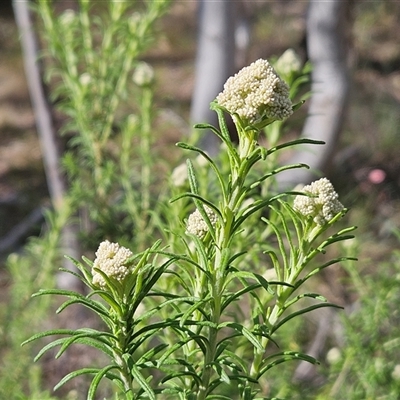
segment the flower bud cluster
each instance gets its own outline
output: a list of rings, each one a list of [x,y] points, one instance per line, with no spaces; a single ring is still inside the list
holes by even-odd
[[[116,243],[112,243],[107,240],[100,243],[98,250],[96,252],[96,258],[92,267],[98,269],[105,273],[108,277],[113,278],[121,282],[123,281],[130,271],[129,267],[125,265],[127,261],[133,254],[130,250]],[[104,288],[106,285],[104,278],[96,271],[92,270],[93,276],[92,283]]]
[[[294,73],[300,73],[302,68],[302,63],[300,58],[298,54],[292,49],[287,49],[278,59],[274,65],[275,69],[279,73],[283,76],[289,76]]]
[[[294,209],[296,210],[306,217],[312,217],[315,223],[319,225],[323,225],[330,221],[337,214],[345,208],[338,199],[338,195],[335,191],[333,186],[327,178],[322,178],[304,187],[301,191],[310,196],[302,195],[296,196],[294,200]]]
[[[60,15],[59,20],[59,21],[63,26],[68,27],[72,24],[77,21],[78,17],[76,13],[73,9],[67,9]]]
[[[236,113],[243,120],[248,123],[254,123],[262,118],[266,118],[276,120],[282,120],[292,114],[292,103],[289,97],[289,87],[277,74],[267,60],[259,59],[241,70],[235,75],[227,80],[224,86],[224,90],[217,97],[218,104],[224,107],[231,113]]]
[[[145,62],[139,62],[136,67],[132,76],[132,78],[135,84],[141,87],[151,85],[154,81],[154,71],[152,67],[148,64]]]
[[[189,215],[186,228],[186,233],[192,234],[202,239],[205,237],[209,229],[207,224],[197,208],[193,213]],[[212,209],[204,204],[204,209],[212,225],[215,226],[217,221],[217,217]]]

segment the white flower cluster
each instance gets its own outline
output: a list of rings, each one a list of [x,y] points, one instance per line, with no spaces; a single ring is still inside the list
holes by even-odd
[[[316,224],[323,225],[331,220],[338,213],[343,210],[344,207],[338,199],[338,195],[335,191],[333,186],[327,178],[322,178],[304,187],[302,191],[307,194],[313,196],[311,197],[300,195],[296,196],[294,200],[294,209],[296,210],[306,217],[311,216]]]
[[[92,267],[103,271],[108,277],[113,278],[121,282],[125,279],[130,269],[125,265],[127,261],[133,254],[130,250],[116,243],[112,243],[107,240],[100,243],[98,250],[96,252],[96,258]],[[93,278],[92,283],[104,288],[106,285],[105,281],[101,274],[93,270]]]
[[[277,72],[284,76],[289,75],[294,72],[300,72],[302,68],[301,60],[297,53],[292,49],[287,49],[278,59],[274,66]]]
[[[208,226],[197,208],[192,214],[190,214],[187,221],[186,232],[194,235],[202,239],[205,237],[208,231]],[[215,226],[217,221],[217,217],[212,209],[204,204],[204,209],[206,213],[209,218],[212,225]]]
[[[76,21],[77,21],[77,17],[76,12],[72,9],[67,9],[60,15],[59,20],[59,22],[63,25],[67,27],[69,26]]]
[[[217,97],[217,102],[231,113],[237,113],[240,118],[250,123],[254,123],[262,117],[265,117],[277,120],[282,120],[292,114],[292,104],[289,95],[289,88],[287,84],[281,80],[267,60],[259,59],[241,70],[235,75],[227,80],[224,86],[224,90]]]
[[[148,86],[152,84],[154,80],[154,71],[152,67],[148,64],[145,62],[139,62],[136,67],[132,76],[132,79],[135,84],[141,87],[144,86]]]

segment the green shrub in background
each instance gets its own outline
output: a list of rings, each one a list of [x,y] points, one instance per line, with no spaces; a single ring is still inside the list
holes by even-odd
[[[46,79],[52,89],[51,97],[56,106],[66,117],[61,133],[67,138],[67,151],[62,161],[68,178],[69,188],[64,208],[57,213],[48,213],[46,230],[40,238],[31,240],[23,255],[12,255],[8,261],[12,282],[8,307],[0,314],[3,337],[1,345],[2,362],[0,378],[0,398],[42,400],[47,396],[40,388],[41,375],[38,366],[31,367],[31,349],[19,347],[21,340],[46,322],[46,314],[51,303],[47,298],[33,304],[29,301],[30,295],[41,287],[54,285],[55,272],[61,264],[64,251],[60,248],[62,229],[68,224],[79,222],[79,235],[83,251],[91,250],[100,238],[111,237],[122,242],[135,243],[136,248],[144,248],[157,229],[150,213],[158,208],[158,197],[163,191],[152,191],[162,180],[157,157],[151,145],[155,141],[150,129],[155,118],[153,106],[153,70],[139,59],[156,38],[155,24],[167,9],[169,0],[144,2],[79,2],[79,11],[67,10],[60,15],[55,12],[56,2],[42,1],[35,4],[44,51],[43,55],[46,67]]]
[[[34,304],[30,301],[32,292],[45,285],[54,285],[55,266],[61,262],[62,252],[60,248],[60,240],[62,229],[68,221],[69,215],[67,207],[57,215],[51,213],[47,214],[48,231],[40,238],[31,238],[29,243],[26,247],[23,255],[14,254],[9,257],[7,265],[13,280],[9,292],[9,300],[1,314],[2,340],[0,344],[2,364],[0,370],[0,399],[15,399],[44,400],[52,398],[42,390],[41,374],[39,366],[31,366],[32,349],[21,348],[20,343],[26,336],[27,332],[33,332],[44,324],[50,308],[50,300],[44,298]]]
[[[152,188],[159,185],[164,180],[157,169],[158,159],[153,146],[155,138],[152,125],[156,117],[153,105],[153,71],[149,65],[138,60],[154,41],[156,22],[168,8],[169,0],[142,2],[101,2],[79,1],[79,12],[68,9],[60,15],[55,15],[53,2],[38,1],[37,12],[42,21],[45,55],[48,62],[46,77],[54,85],[51,95],[56,107],[68,117],[60,132],[69,135],[68,150],[63,159],[64,167],[68,177],[72,213],[81,212],[86,228],[81,238],[93,245],[106,236],[116,238],[123,242],[135,243],[138,248],[145,248],[155,229],[150,211],[155,211],[159,202],[156,193]]]
[[[379,271],[371,275],[361,276],[358,267],[352,263],[346,263],[343,267],[349,274],[350,280],[355,289],[357,300],[342,318],[343,326],[343,339],[342,348],[335,349],[336,356],[332,363],[328,387],[318,399],[331,398],[346,398],[352,400],[364,399],[368,400],[377,399],[394,400],[399,398],[400,388],[400,316],[398,308],[400,297],[400,254],[399,250],[394,250],[389,260],[379,264]],[[398,243],[400,243],[400,231],[394,231]]]

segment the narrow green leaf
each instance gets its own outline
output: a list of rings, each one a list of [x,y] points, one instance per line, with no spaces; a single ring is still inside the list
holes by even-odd
[[[318,248],[319,251],[323,252],[325,251],[324,249],[330,245],[337,242],[343,241],[354,238],[354,235],[344,235],[342,236],[332,236],[322,243]]]
[[[289,215],[293,224],[295,228],[298,243],[301,243],[304,234],[303,233],[302,226],[300,221],[298,217],[298,213],[294,210],[292,206],[288,204],[288,202],[278,199],[279,204],[285,209],[286,213],[286,215]]]
[[[237,300],[244,294],[252,291],[255,290],[261,286],[258,284],[251,284],[253,285],[248,285],[246,286],[242,289],[226,297],[224,301],[221,306],[221,311],[225,310],[233,301]]]
[[[235,330],[240,333],[256,348],[260,351],[264,351],[264,347],[262,345],[258,340],[247,328],[240,324],[235,322],[224,322],[219,325],[218,328],[227,327],[229,327]]]
[[[227,384],[230,384],[231,382],[228,375],[227,374],[221,364],[213,362],[212,365],[213,368],[217,373],[221,382],[223,382]]]
[[[280,326],[284,325],[287,322],[293,318],[299,315],[301,315],[312,311],[316,309],[325,307],[342,308],[344,307],[342,307],[332,303],[318,303],[320,304],[313,305],[300,310],[289,315],[281,320],[275,325],[273,326],[271,330],[271,334],[278,330]]]
[[[213,125],[206,123],[199,123],[192,126],[196,129],[205,129],[214,131],[218,129],[213,126]],[[182,144],[186,145],[185,143],[179,142],[178,141],[177,146],[184,148],[187,148],[182,146],[180,145]]]
[[[281,232],[276,225],[269,220],[265,218],[261,219],[268,224],[272,229],[274,232],[278,242],[278,245],[282,259],[283,263],[282,270],[287,273],[289,273],[289,259],[286,250],[283,238]],[[278,280],[282,280],[282,276],[278,278]],[[284,275],[283,280],[286,280],[286,275],[285,277]]]
[[[288,361],[295,360],[300,360],[308,362],[312,364],[319,364],[319,361],[313,357],[299,352],[285,351],[287,352],[277,353],[264,359],[263,362],[264,363],[269,360],[276,357],[281,357],[269,363],[261,369],[257,377],[259,379],[270,369],[275,366]]]
[[[99,290],[99,295],[102,296],[100,292],[107,293],[108,289],[111,293],[111,295],[109,295],[109,299],[110,298],[114,300],[112,302],[109,302],[105,299],[114,310],[117,314],[121,315],[122,312],[120,307],[117,301],[114,301],[115,298],[116,299],[120,298],[121,294],[121,283],[106,274],[105,272],[98,268],[94,268],[94,271],[101,275],[101,276],[105,282],[106,283],[107,290],[105,290]]]
[[[163,348],[168,347],[170,348],[157,360],[157,367],[160,368],[165,361],[166,360],[168,359],[171,354],[172,354],[178,349],[192,340],[194,340],[190,337],[188,337],[183,340],[178,341],[178,342],[171,346],[167,345],[163,346],[165,347]]]
[[[142,301],[154,286],[165,271],[165,270],[168,266],[169,263],[164,263],[161,267],[157,268],[153,268],[153,269],[152,273],[147,276],[141,289],[138,298],[137,296],[137,301],[138,303]]]
[[[98,309],[103,310],[103,314],[105,314],[108,318],[109,316],[109,310],[102,304],[101,303],[94,300],[89,299],[95,295],[97,295],[103,299],[117,314],[121,315],[121,310],[120,306],[115,300],[111,294],[112,293],[106,292],[108,291],[97,289],[99,290],[94,290],[88,294],[85,298],[89,301],[93,301],[94,303],[95,304],[91,303],[93,307],[97,307],[95,306],[98,305]],[[96,312],[99,313],[99,310]]]
[[[233,263],[235,260],[243,255],[247,254],[247,250],[236,253],[229,259],[228,264],[229,265],[233,264]]]
[[[126,345],[127,352],[131,354],[135,354],[137,350],[143,348],[143,344],[149,339],[153,337],[161,328],[158,329],[154,328],[153,329],[149,329],[139,333],[141,334],[136,334],[134,338],[133,336],[130,341]]]
[[[289,248],[290,256],[288,257],[288,261],[293,260],[295,260],[296,251],[296,247],[294,245],[292,238],[292,234],[289,229],[285,216],[282,212],[281,210],[270,205],[270,209],[274,211],[279,217],[282,225],[283,231],[284,231]],[[288,264],[289,268],[291,268],[293,264]],[[279,203],[282,203],[282,201],[278,200]]]
[[[116,365],[110,365],[103,368],[97,372],[90,385],[87,398],[89,400],[95,400],[95,398],[96,392],[101,380],[106,376],[109,371],[113,369],[118,369],[119,371],[119,367]]]
[[[224,350],[224,357],[226,358],[228,357],[234,361],[236,367],[235,367],[238,371],[245,372],[247,371],[247,367],[245,362],[243,358],[239,356],[235,353],[229,350]]]
[[[174,304],[177,303],[183,303],[194,304],[192,303],[198,300],[198,298],[197,297],[191,296],[180,297],[176,295],[172,295],[167,293],[149,293],[149,296],[155,296],[155,295],[168,298],[172,296],[173,298],[165,301],[160,304],[159,304],[152,309],[143,314],[142,314],[135,320],[140,321],[144,321],[168,305]]]
[[[285,309],[289,308],[290,306],[294,304],[300,300],[304,298],[311,298],[319,300],[323,302],[327,302],[327,299],[323,296],[317,293],[304,293],[297,296],[291,300],[285,303],[284,308]]]
[[[225,181],[218,167],[209,155],[201,149],[197,147],[186,145],[186,148],[196,152],[200,154],[208,161],[215,173],[219,182],[221,189],[223,197],[223,198],[227,198],[226,192],[226,188]]]
[[[32,295],[32,297],[36,297],[44,295],[58,295],[75,298],[80,298],[85,297],[78,293],[78,292],[61,289],[42,289]]]
[[[92,268],[94,264],[94,262],[85,256],[84,255],[80,258],[82,258],[82,260],[86,262],[90,268]],[[78,267],[80,266],[78,265],[82,265],[77,261],[75,259],[75,262],[78,264],[74,264]],[[74,262],[74,259],[72,257],[71,261]],[[69,256],[65,256],[68,258],[69,258]]]
[[[240,165],[240,159],[238,153],[232,143],[231,136],[225,119],[224,112],[228,111],[222,107],[215,102],[210,103],[210,108],[216,112],[218,117],[218,120],[221,131],[213,132],[226,144],[227,148],[229,157],[236,167]]]
[[[207,251],[202,240],[200,240],[197,236],[193,235],[191,235],[192,239],[194,242],[196,247],[195,247],[199,257],[199,261],[201,264],[201,268],[203,271],[207,271],[207,277],[210,278],[210,276],[207,270],[208,268],[208,258]]]
[[[74,333],[70,338],[66,338],[63,343],[60,349],[54,358],[59,358],[71,345],[78,342],[82,339],[86,339],[89,344],[92,340],[96,340],[108,346],[113,346],[110,342],[103,338],[109,338],[116,342],[119,340],[112,334],[108,332],[100,332],[95,330],[87,329],[77,329]],[[95,347],[97,346],[92,346]]]
[[[187,162],[188,177],[190,188],[192,193],[198,195],[199,193],[198,182],[193,165],[191,161],[191,160],[188,159]]]
[[[303,163],[299,163],[297,164],[293,164],[287,165],[277,168],[265,175],[258,179],[250,185],[251,190],[252,189],[258,186],[264,181],[269,178],[279,173],[287,170],[304,168],[305,169],[309,169],[308,165]]]
[[[186,334],[190,336],[190,338],[196,342],[203,355],[205,355],[209,346],[209,342],[207,338],[204,336],[200,334],[197,334],[193,333],[189,328],[186,332]]]
[[[322,270],[330,266],[340,262],[349,261],[358,261],[358,259],[353,257],[340,257],[329,261],[322,265],[314,269],[310,272],[303,278],[297,281],[296,283],[296,287],[300,286],[306,281],[314,275],[318,273]]]
[[[161,382],[164,383],[169,381],[169,380],[181,377],[188,377],[193,378],[194,382],[195,380],[198,388],[202,383],[201,379],[195,372],[189,371],[185,371],[183,372],[174,372],[164,377]]]
[[[242,278],[253,279],[259,283],[261,287],[263,287],[268,293],[273,294],[274,294],[274,292],[270,287],[271,284],[283,284],[290,287],[293,286],[283,282],[275,282],[277,281],[271,282],[267,281],[262,275],[252,272],[242,271],[234,271],[231,276],[235,278]]]
[[[220,210],[212,203],[203,197],[197,194],[188,192],[178,196],[170,200],[171,203],[185,197],[192,198],[197,206],[198,202],[199,202],[206,205],[211,208],[214,212],[222,218],[222,215]]]
[[[345,228],[339,231],[336,235],[343,235],[343,234],[351,232],[357,229],[357,227],[355,226],[352,226]]]
[[[92,280],[92,275],[87,269],[84,265],[77,260],[69,256],[65,255],[64,257],[73,263],[78,269],[82,274],[84,277],[84,281],[88,286],[91,284]],[[93,266],[93,262],[85,257],[83,255],[82,258],[91,268]],[[73,271],[67,270],[68,272],[72,272]]]
[[[77,370],[70,373],[63,377],[53,389],[55,391],[72,379],[78,376],[88,374],[95,374],[99,372],[99,368],[84,368]]]
[[[197,263],[189,257],[188,257],[184,255],[176,255],[176,260],[186,262],[194,266],[205,274],[210,278],[209,272],[203,268]],[[170,255],[172,253],[164,252],[160,252],[160,254],[166,255]],[[203,246],[204,248],[204,245]]]
[[[268,254],[271,259],[274,269],[277,274],[277,277],[280,282],[282,279],[281,269],[280,267],[279,260],[275,252],[271,250],[267,251],[264,251],[264,254]]]
[[[221,133],[224,140],[224,142],[228,142],[231,143],[231,140],[229,130],[224,117],[224,111],[227,112],[227,110],[222,107],[217,103],[213,101],[210,105],[210,109],[215,111],[217,113],[219,125],[221,129]]]
[[[217,344],[216,348],[215,359],[219,359],[221,355],[221,359],[223,358],[223,354],[228,346],[231,345],[232,342],[229,340],[220,340]],[[234,334],[233,336],[235,336]],[[225,337],[224,339],[226,339]]]
[[[140,386],[147,395],[151,400],[156,400],[156,397],[154,392],[136,366],[137,365],[132,365],[131,370],[131,372],[133,376],[139,384]]]
[[[81,297],[64,302],[56,311],[57,314],[61,313],[64,309],[71,305],[78,304],[79,304],[89,309],[95,313],[102,316],[103,319],[103,317],[110,321],[112,321],[109,315],[99,303],[91,300],[87,298]]]
[[[55,347],[63,344],[63,342],[68,338],[62,338],[53,341],[42,348],[35,357],[34,360],[34,362],[38,361],[48,350],[50,350]]]
[[[111,358],[113,358],[113,349],[112,344],[109,343],[104,340],[100,340],[99,338],[93,339],[95,338],[81,338],[75,342],[77,343],[89,346],[98,349]]]
[[[203,299],[196,299],[194,300],[194,304],[183,314],[180,320],[180,327],[184,326],[187,320],[194,312],[195,311],[199,309],[204,305],[211,300],[211,297],[207,297]],[[204,311],[201,311],[202,314],[204,314]]]
[[[35,340],[45,337],[55,335],[73,335],[75,332],[75,330],[65,329],[56,329],[54,330],[50,330],[38,333],[32,336],[28,339],[21,343],[21,347]]]
[[[87,286],[91,288],[92,288],[92,286],[85,278],[85,277],[71,270],[64,268],[60,267],[59,270],[60,272],[64,272],[74,276],[84,283]]]
[[[271,284],[276,284],[276,282],[270,282],[265,279],[262,275],[255,273],[253,273],[253,274],[257,280],[267,293],[273,294],[275,293],[270,287]]]
[[[267,155],[269,155],[279,150],[289,147],[296,146],[300,144],[307,144],[320,145],[324,145],[325,143],[324,141],[314,140],[312,139],[303,138],[299,139],[283,143],[272,148],[268,149]]]

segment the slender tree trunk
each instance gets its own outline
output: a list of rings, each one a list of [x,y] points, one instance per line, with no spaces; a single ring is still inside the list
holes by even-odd
[[[215,113],[209,109],[209,105],[216,97],[222,89],[225,82],[235,71],[235,2],[228,0],[211,1],[201,0],[199,14],[199,28],[198,47],[195,70],[195,83],[191,111],[191,121],[194,123],[201,123],[208,122],[213,124],[217,123]],[[219,141],[217,137],[210,132],[200,139],[201,144],[209,153],[214,154],[218,151]]]
[[[41,148],[48,188],[53,207],[58,213],[64,205],[66,189],[65,182],[62,175],[60,161],[60,153],[58,147],[53,125],[51,109],[46,98],[41,77],[41,71],[37,62],[38,56],[38,46],[36,36],[33,29],[29,9],[29,2],[14,0],[13,5],[16,22],[19,30],[25,70],[32,106],[34,111],[38,135]],[[78,257],[78,247],[76,227],[70,224],[63,229],[61,241],[63,249],[66,253],[76,258]],[[81,288],[81,284],[79,280],[73,276],[68,274],[63,273],[58,276],[58,285],[63,288],[77,290]],[[76,269],[67,259],[63,266],[68,269]]]
[[[276,177],[281,189],[289,189],[300,183],[308,183],[317,178],[320,174],[328,171],[330,162],[341,132],[346,111],[350,80],[347,65],[347,56],[349,21],[349,11],[352,1],[332,0],[334,1],[310,1],[307,22],[307,43],[309,58],[313,66],[311,91],[312,95],[309,107],[309,114],[302,132],[302,137],[326,141],[325,146],[303,145],[289,161],[293,163],[305,163],[310,166],[310,170],[303,169],[286,171]]]
[[[36,37],[33,30],[29,10],[29,2],[14,0],[13,5],[16,22],[19,30],[25,70],[28,85],[32,104],[34,111],[39,139],[42,152],[49,193],[55,210],[62,206],[65,192],[65,186],[60,169],[60,161],[59,151],[56,142],[50,108],[47,102],[42,83],[40,70],[37,62],[38,54],[38,47]]]

